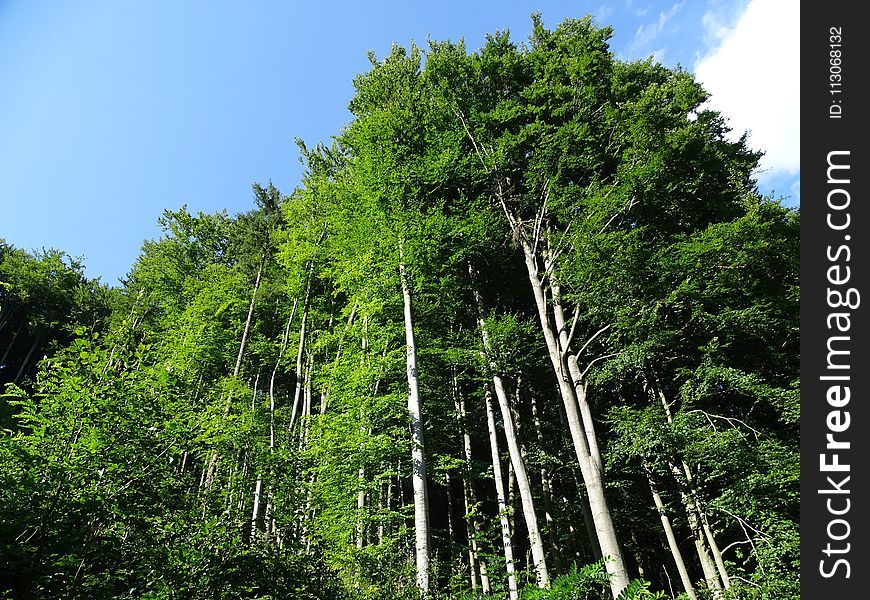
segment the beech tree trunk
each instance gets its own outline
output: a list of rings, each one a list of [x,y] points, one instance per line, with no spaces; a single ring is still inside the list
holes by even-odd
[[[297,350],[296,363],[296,382],[294,392],[294,396],[288,428],[288,432],[292,432],[296,420],[299,403],[303,389],[303,383],[304,379],[303,370],[303,359],[306,340],[307,323],[310,305],[311,276],[307,280],[300,327],[300,337]]]
[[[471,476],[472,456],[471,438],[468,428],[466,408],[464,398],[460,391],[454,366],[452,370],[452,391],[462,433],[465,474],[463,480],[463,490],[466,530],[468,541],[469,567],[472,590],[476,590],[480,586],[484,594],[490,594],[490,584],[485,560],[480,555],[477,538],[479,533],[477,522],[473,512],[476,508],[477,501]]]
[[[540,474],[542,486],[542,494],[548,538],[552,549],[552,554],[557,572],[562,570],[562,559],[561,548],[556,531],[556,525],[554,517],[554,507],[552,497],[552,487],[551,478],[548,469],[542,465],[540,469]],[[537,440],[540,448],[544,448],[544,436],[535,398],[531,396],[531,407],[533,419]]]
[[[249,308],[240,344],[239,350],[232,374],[234,378],[239,376],[243,358],[249,338],[250,329],[252,324],[257,294],[262,281],[266,258],[266,252],[262,252],[255,281],[253,286]],[[219,454],[215,451],[211,457],[204,482],[205,488],[210,487],[215,475],[219,459]],[[232,393],[227,398],[224,414],[229,415],[232,403]]]
[[[542,541],[535,510],[531,487],[514,424],[514,420],[508,396],[505,390],[503,381],[496,371],[496,366],[492,357],[492,348],[485,321],[485,311],[481,296],[475,288],[473,292],[478,316],[478,325],[483,344],[484,359],[486,360],[501,413],[510,457],[514,472],[522,506],[522,510],[527,529],[538,586],[542,588],[549,587],[549,575]],[[474,270],[470,264],[468,268],[472,279],[477,279]]]
[[[412,295],[404,262],[400,262],[399,267],[403,299],[406,342],[406,353],[408,392],[408,410],[411,419],[412,443],[412,474],[414,513],[417,583],[422,596],[428,596],[429,588],[429,520],[426,467],[424,448],[424,435],[418,373],[412,304]]]
[[[697,538],[696,545],[699,549],[699,557],[702,550],[706,554],[709,549],[709,556],[701,559],[703,566],[709,557],[713,558],[716,585],[713,589],[723,588],[730,589],[730,579],[722,555],[709,524],[706,514],[701,505],[690,466],[681,458],[682,475],[677,467],[672,465],[672,472],[683,490],[681,494],[686,510],[694,513],[690,520],[693,533]],[[674,422],[671,406],[659,384],[655,375],[651,373],[647,376],[651,393],[659,400],[669,424]],[[705,575],[710,568],[705,566]],[[714,576],[710,575],[708,579]]]
[[[253,320],[254,309],[256,302],[256,298],[262,279],[266,258],[266,252],[263,252],[261,256],[249,306],[248,312],[243,332],[240,346],[233,372],[233,377],[238,377],[240,371],[244,353]]]
[[[646,464],[644,464],[644,470],[646,474],[656,509],[659,514],[672,556],[676,565],[685,591],[690,600],[696,600],[696,596],[694,588],[676,539],[666,510],[653,480],[652,474]]]
[[[501,533],[507,572],[509,596],[510,600],[518,600],[518,595],[513,550],[511,538],[511,529],[508,517],[508,503],[502,473],[495,420],[489,388],[485,389],[485,403],[492,461],[501,528]]]
[[[536,303],[540,324],[554,373],[557,379],[573,444],[588,495],[592,519],[602,554],[607,558],[605,565],[609,574],[612,595],[616,599],[629,582],[628,573],[605,495],[600,456],[597,452],[597,442],[591,422],[582,418],[580,402],[571,377],[567,371],[565,358],[568,354],[568,350],[561,347],[548,313],[548,304],[535,253],[528,240],[522,239],[522,243],[527,271]],[[589,413],[587,405],[583,411]]]

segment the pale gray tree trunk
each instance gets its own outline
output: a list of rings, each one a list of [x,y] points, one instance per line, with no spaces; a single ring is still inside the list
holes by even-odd
[[[261,284],[265,265],[266,253],[264,252],[261,256],[253,288],[247,316],[241,339],[239,350],[232,374],[235,379],[240,374],[243,357],[247,346],[255,308],[258,291]],[[204,482],[205,487],[210,487],[215,475],[219,459],[218,453],[214,452],[211,457]],[[230,412],[232,404],[232,393],[227,398],[224,415],[228,416]]]
[[[414,504],[415,546],[417,584],[423,597],[429,596],[429,523],[427,481],[421,399],[419,392],[419,380],[410,283],[403,260],[400,245],[400,260],[399,269],[403,299],[406,342],[406,355],[408,391],[408,410],[411,419],[412,445],[412,477]]]
[[[552,497],[552,481],[548,469],[542,465],[540,469],[540,474],[542,485],[542,495],[544,507],[546,524],[548,536],[552,550],[553,559],[557,572],[562,570],[562,557],[561,548],[556,531],[556,525],[554,517],[554,507]],[[534,395],[532,395],[530,404],[537,440],[540,448],[544,449],[544,439],[542,426]]]
[[[270,457],[274,455],[276,444],[276,407],[275,384],[278,371],[289,341],[289,332],[297,311],[298,303],[298,298],[294,298],[292,309],[284,329],[278,355],[270,377],[269,388],[269,449]],[[264,518],[266,535],[271,536],[275,531],[275,524],[273,512],[274,502],[272,481],[267,487],[267,498]]]
[[[291,434],[297,417],[297,413],[303,389],[304,378],[303,369],[303,359],[306,340],[307,325],[310,306],[311,277],[307,280],[300,327],[300,336],[297,349],[296,364],[296,382],[294,390],[294,395],[288,429]]]
[[[240,371],[244,353],[247,343],[250,330],[253,320],[254,310],[256,302],[256,297],[261,283],[265,265],[266,257],[265,251],[261,256],[249,306],[248,312],[243,332],[239,351],[233,372],[233,377],[238,377]]]
[[[538,525],[530,483],[515,431],[508,397],[504,389],[503,382],[498,375],[493,375],[492,379],[502,416],[509,453],[515,476],[524,518],[526,524],[538,586],[542,588],[549,587],[549,576],[541,537]]]
[[[549,587],[549,575],[541,536],[539,528],[529,479],[524,460],[519,444],[509,399],[502,379],[496,370],[496,366],[492,357],[493,350],[485,321],[485,311],[481,296],[475,288],[473,292],[478,316],[478,325],[483,345],[484,358],[488,367],[502,416],[509,453],[515,476],[521,502],[522,510],[527,529],[538,586],[542,588]],[[472,279],[477,279],[473,268],[470,264],[468,268]]]
[[[480,555],[477,538],[479,531],[476,519],[472,511],[476,509],[476,496],[471,478],[472,454],[471,439],[468,427],[466,408],[464,398],[459,389],[455,365],[452,369],[452,391],[462,433],[465,473],[463,484],[466,531],[469,542],[468,550],[469,558],[469,566],[472,590],[476,590],[480,586],[484,594],[490,594],[490,584],[485,560]]]
[[[701,505],[690,466],[684,460],[680,459],[680,464],[682,468],[682,476],[676,467],[672,465],[672,471],[683,489],[681,496],[686,504],[686,510],[694,512],[694,516],[690,520],[693,533],[699,538],[696,542],[696,547],[703,548],[706,555],[708,549],[715,565],[716,585],[711,589],[730,589],[730,578],[720,550],[710,527],[706,514]],[[669,424],[673,423],[673,416],[670,405],[654,374],[649,377],[650,391],[660,402]],[[705,576],[710,566],[705,566]],[[707,560],[702,558],[702,566]],[[708,579],[713,576],[709,574]]]
[[[590,432],[594,434],[591,423],[582,419],[579,401],[572,379],[567,370],[564,357],[569,353],[561,347],[548,313],[548,304],[535,253],[528,240],[522,240],[526,267],[536,304],[541,328],[553,369],[557,379],[573,444],[587,492],[594,526],[602,554],[607,558],[605,565],[610,577],[611,592],[615,599],[628,584],[629,578],[622,552],[620,548],[604,491],[603,473],[600,467],[600,454],[596,459],[597,439],[588,437]]]
[[[676,565],[685,591],[690,600],[696,600],[696,594],[691,579],[689,575],[666,510],[663,503],[660,495],[656,487],[650,470],[648,466],[644,463],[644,470],[646,474],[657,512],[658,511],[671,553]]]
[[[364,467],[360,467],[358,471],[358,484],[359,488],[357,494],[357,514],[356,537],[356,545],[357,549],[362,549],[365,543],[365,525],[364,512],[366,504],[366,495],[364,487],[365,481],[365,471]]]
[[[694,501],[681,485],[680,493],[682,504],[685,510],[696,550],[708,586],[713,592],[714,598],[719,598],[723,588],[713,558],[709,551],[705,537],[698,516],[698,511]],[[679,469],[671,462],[670,467],[676,478],[680,478]]]
[[[257,477],[253,498],[253,505],[251,523],[251,537],[252,541],[256,537],[258,526],[259,509],[261,504],[262,483],[262,477]]]
[[[518,594],[515,570],[515,563],[511,538],[511,529],[508,517],[508,505],[506,492],[504,486],[494,413],[489,388],[485,389],[485,404],[492,462],[501,529],[502,540],[507,572],[509,596],[510,600],[518,600]]]

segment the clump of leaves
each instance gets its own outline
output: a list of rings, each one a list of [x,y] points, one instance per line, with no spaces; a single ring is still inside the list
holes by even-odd
[[[604,600],[610,596],[609,585],[609,578],[602,560],[578,568],[574,564],[569,572],[553,580],[549,589],[542,589],[530,586],[523,590],[521,596],[522,600]]]

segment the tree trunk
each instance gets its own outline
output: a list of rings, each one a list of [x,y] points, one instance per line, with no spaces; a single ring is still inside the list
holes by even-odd
[[[464,465],[463,492],[465,512],[466,531],[469,544],[468,548],[471,585],[473,590],[477,590],[479,581],[483,594],[489,594],[491,590],[485,561],[480,555],[477,538],[479,531],[476,518],[473,513],[476,509],[477,502],[471,475],[472,459],[471,437],[468,428],[467,416],[464,398],[460,391],[456,374],[455,365],[452,369],[452,391],[462,433]]]
[[[344,340],[351,327],[353,324],[358,307],[358,303],[354,303],[341,336],[339,340],[333,364],[337,364],[341,356]],[[320,414],[325,414],[327,409],[330,389],[330,384],[327,384],[321,394],[320,401]],[[332,321],[332,316],[330,316],[330,321],[329,326],[331,329]]]
[[[248,341],[250,330],[252,324],[257,295],[262,279],[266,257],[266,252],[262,252],[260,261],[252,292],[250,303],[245,325],[243,331],[236,362],[234,366],[233,373],[234,378],[239,376],[241,369],[242,362]],[[219,458],[218,452],[214,452],[211,457],[204,482],[206,488],[210,487],[215,475]],[[232,393],[227,398],[224,414],[229,415],[232,403]]]
[[[664,505],[657,490],[650,470],[648,466],[644,463],[644,470],[646,474],[655,505],[660,517],[666,536],[671,553],[677,567],[685,591],[690,600],[696,600],[696,596],[695,591],[680,550]]]
[[[590,448],[597,448],[597,439],[587,437],[590,429],[581,417],[578,398],[563,358],[567,353],[560,346],[548,315],[548,305],[534,252],[527,240],[522,240],[526,266],[537,308],[541,328],[562,398],[572,440],[587,492],[594,526],[603,556],[607,557],[605,565],[610,577],[611,592],[615,599],[628,584],[629,578],[622,552],[620,548],[604,490],[603,474]]]
[[[515,476],[524,518],[527,528],[532,557],[537,577],[538,586],[542,588],[549,587],[549,576],[541,537],[537,521],[531,487],[524,461],[520,450],[507,395],[504,389],[502,379],[497,375],[493,375],[492,379],[502,416],[509,453]]]
[[[357,549],[362,549],[365,543],[365,521],[364,512],[366,504],[365,481],[365,467],[360,467],[358,471],[358,482],[357,503],[356,545]]]
[[[411,419],[412,443],[412,481],[413,485],[417,583],[422,596],[428,596],[429,590],[429,520],[426,466],[424,448],[424,435],[418,373],[412,306],[412,295],[404,263],[400,262],[399,267],[404,309],[404,319],[406,338],[406,353],[408,392],[408,410]],[[400,258],[402,253],[400,245]]]
[[[680,487],[681,501],[686,513],[689,525],[693,535],[695,547],[703,570],[708,587],[713,591],[714,598],[721,598],[722,585],[718,575],[715,563],[708,549],[707,544],[698,516],[697,508],[693,499],[681,482]],[[673,463],[669,463],[671,470],[679,482],[681,478],[679,470]]]
[[[38,334],[35,338],[18,371],[15,377],[12,381],[12,385],[17,384],[26,372],[35,353],[39,346],[42,336]]]
[[[489,388],[485,389],[485,403],[492,461],[501,528],[503,547],[505,556],[509,595],[510,600],[518,600],[518,595],[510,525],[508,518],[508,506],[501,467],[500,456],[498,445],[497,433]]]
[[[554,516],[554,507],[552,497],[552,487],[551,480],[548,469],[542,465],[540,469],[540,474],[542,485],[542,495],[544,507],[547,532],[552,550],[552,555],[557,572],[562,571],[562,561],[561,548],[556,531],[556,526]],[[533,422],[539,447],[542,451],[544,447],[544,438],[536,401],[534,395],[532,395],[530,404],[533,418]]]
[[[257,477],[253,498],[253,503],[251,523],[251,540],[253,541],[256,536],[258,525],[259,510],[261,502],[262,484],[262,477]]]
[[[671,467],[674,474],[681,486],[686,486],[682,495],[683,499],[689,498],[695,513],[694,521],[700,525],[700,532],[692,525],[693,532],[699,537],[702,546],[708,547],[716,567],[716,571],[724,589],[730,589],[730,579],[720,550],[710,527],[706,514],[701,505],[690,467],[684,460],[680,460],[685,481],[680,475],[678,469]],[[658,382],[657,378],[652,371],[648,376],[648,381],[651,393],[659,400],[669,424],[674,422],[671,406]]]
[[[297,351],[296,364],[296,380],[294,392],[294,398],[291,410],[288,432],[292,432],[293,427],[296,419],[299,403],[303,388],[303,358],[306,340],[307,322],[309,313],[310,303],[311,277],[309,276],[306,286],[305,298],[304,298],[300,329],[300,337]]]
[[[274,456],[276,444],[276,408],[275,385],[276,377],[284,354],[288,345],[290,328],[296,314],[298,305],[298,298],[294,298],[291,312],[284,329],[278,355],[270,377],[269,388],[269,451],[270,457]],[[273,495],[273,486],[270,480],[267,490],[267,496],[264,520],[264,526],[267,536],[271,536],[274,532],[275,528],[273,513],[274,500]]]
[[[549,575],[529,480],[523,456],[519,444],[509,399],[500,376],[497,372],[490,340],[485,321],[485,311],[480,293],[475,288],[473,292],[478,316],[478,325],[483,344],[484,357],[491,377],[502,416],[511,463],[513,467],[520,496],[523,514],[527,529],[538,586],[542,588],[549,587]],[[477,278],[473,268],[470,264],[468,268],[473,281]]]
[[[589,555],[593,557],[595,561],[601,560],[602,556],[587,497],[585,488],[578,478],[575,469],[570,469],[571,478],[577,491],[577,502],[581,508],[583,524],[589,546]],[[569,522],[568,525],[571,538],[574,543],[574,553],[577,560],[581,558],[581,550],[585,551],[587,549],[581,545],[573,524]],[[562,426],[564,431],[569,431],[569,438],[567,442],[571,445],[570,430],[564,406],[560,403],[557,407]],[[561,503],[568,512],[570,504],[565,496],[561,494]],[[557,395],[560,393],[557,386]]]
[[[253,317],[257,294],[261,283],[266,259],[266,252],[264,251],[261,256],[250,302],[239,351],[237,357],[233,372],[233,377],[238,377],[240,371],[244,353],[253,320]]]

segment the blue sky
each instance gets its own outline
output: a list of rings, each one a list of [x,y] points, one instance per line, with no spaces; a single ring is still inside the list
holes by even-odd
[[[144,240],[160,236],[156,220],[165,208],[176,209],[185,203],[191,211],[240,213],[253,207],[251,184],[271,181],[287,194],[299,183],[301,168],[293,138],[300,137],[310,145],[336,134],[348,120],[353,76],[368,69],[367,50],[384,56],[392,44],[464,38],[469,48],[479,48],[487,32],[509,29],[515,42],[528,38],[531,12],[541,12],[546,26],[554,27],[565,18],[592,14],[597,24],[615,28],[611,48],[620,59],[655,57],[665,65],[694,71],[713,96],[711,104],[726,115],[736,132],[750,131],[750,145],[766,152],[758,188],[790,205],[799,205],[799,88],[798,3],[792,0],[572,1],[325,2],[190,0],[0,0],[0,238],[27,251],[56,247],[84,260],[87,275],[113,285],[129,271]]]

